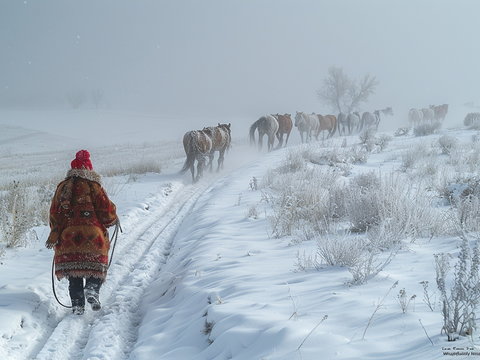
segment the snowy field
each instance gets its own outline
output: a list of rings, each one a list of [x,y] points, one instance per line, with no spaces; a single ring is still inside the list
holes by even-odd
[[[0,191],[13,179],[32,185],[37,183],[55,184],[67,170],[76,150],[86,147],[91,152],[94,169],[104,176],[104,184],[117,206],[123,230],[119,237],[109,274],[100,296],[103,308],[94,314],[89,308],[83,316],[77,316],[59,305],[52,294],[51,267],[53,252],[43,247],[49,231],[46,225],[35,226],[35,238],[22,247],[4,249],[0,261],[0,359],[77,360],[163,359],[167,360],[274,359],[294,360],[343,359],[441,359],[448,358],[463,359],[480,357],[480,340],[478,331],[450,343],[441,331],[443,325],[441,295],[437,288],[434,253],[451,254],[452,269],[459,253],[460,237],[437,222],[423,227],[411,219],[415,231],[398,239],[393,246],[375,254],[375,262],[392,256],[376,274],[356,283],[348,266],[330,266],[317,252],[322,238],[341,233],[346,242],[369,241],[367,234],[347,232],[343,222],[319,226],[326,232],[316,232],[300,218],[289,232],[275,227],[279,196],[302,179],[315,189],[315,174],[333,171],[337,182],[347,184],[361,174],[376,174],[383,178],[396,177],[401,184],[411,181],[419,198],[426,194],[433,213],[447,214],[452,208],[437,191],[447,182],[476,175],[479,163],[473,158],[470,163],[457,164],[462,155],[479,152],[478,133],[462,126],[466,109],[451,110],[444,126],[434,135],[416,137],[411,134],[394,136],[395,128],[382,125],[377,135],[389,140],[385,147],[371,146],[363,161],[328,162],[326,154],[354,153],[361,147],[358,134],[301,145],[295,128],[288,147],[267,153],[250,148],[246,139],[248,125],[256,119],[232,121],[233,148],[226,155],[224,171],[208,174],[196,184],[191,183],[190,174],[178,175],[185,158],[180,140],[186,130],[180,125],[164,137],[148,133],[149,116],[127,129],[112,131],[115,115],[103,113],[100,120],[88,116],[90,129],[97,121],[107,140],[91,137],[88,144],[80,141],[83,126],[78,125],[81,114],[37,113],[40,120],[35,127],[24,112],[3,113],[0,135]],[[159,172],[130,175],[125,173],[137,164],[152,163],[158,164]],[[60,300],[69,305],[67,281],[54,281]],[[439,138],[456,139],[450,153],[443,153]],[[65,128],[59,128],[46,120],[53,116],[66,118]],[[467,237],[472,248],[479,231],[472,225]],[[395,113],[395,124],[408,126],[401,113]],[[200,119],[198,128],[220,122]],[[418,160],[408,160],[414,150]],[[299,173],[299,178],[279,181]],[[394,212],[389,220],[394,223],[397,218]],[[308,209],[291,209],[300,213]]]

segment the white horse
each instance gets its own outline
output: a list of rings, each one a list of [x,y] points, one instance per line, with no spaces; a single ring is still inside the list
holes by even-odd
[[[300,133],[302,143],[311,141],[312,134],[317,134],[319,126],[319,120],[317,115],[313,113],[314,114],[307,114],[303,112],[298,112],[297,110],[295,117],[295,127],[297,127]],[[306,133],[305,140],[303,134]]]
[[[412,107],[409,111],[408,116],[409,123],[410,123],[412,127],[416,127],[422,123],[423,121],[423,112],[420,110],[413,108]]]
[[[255,141],[255,130],[259,129],[258,130],[258,134],[259,136],[258,141],[258,145],[260,151],[262,149],[263,137],[266,134],[268,138],[268,151],[271,151],[273,148],[276,134],[278,130],[279,126],[277,119],[271,115],[266,115],[261,117],[251,125],[249,133],[250,135],[250,141],[253,145]]]
[[[421,111],[423,114],[423,122],[425,123],[429,123],[429,124],[433,123],[434,119],[434,110],[433,110],[430,108],[422,108]]]
[[[347,119],[348,128],[349,134],[350,136],[354,130],[357,131],[359,130],[360,122],[361,118],[359,113],[357,112],[353,112],[348,114]]]
[[[364,112],[362,115],[360,128],[363,130],[364,129],[377,129],[380,120],[380,116],[378,112],[378,110],[377,110],[373,112],[375,113],[368,112]]]

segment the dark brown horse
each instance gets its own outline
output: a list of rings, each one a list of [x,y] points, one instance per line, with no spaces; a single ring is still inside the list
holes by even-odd
[[[220,122],[217,126],[213,127],[204,128],[203,131],[211,137],[212,143],[212,147],[208,156],[209,160],[208,166],[211,172],[213,166],[214,152],[218,150],[219,154],[217,172],[223,167],[224,157],[225,151],[229,149],[231,145],[231,129],[230,131],[231,124],[220,124]]]
[[[329,131],[327,136],[328,138],[334,135],[336,128],[337,120],[336,116],[332,115],[325,115],[323,116],[319,114],[317,114],[319,121],[319,126],[315,136],[317,140],[318,140],[319,133],[325,130]]]
[[[207,155],[208,157],[212,149],[212,140],[208,133],[203,130],[196,130],[192,131],[188,131],[183,138],[183,144],[187,157],[181,172],[182,173],[190,169],[192,176],[192,181],[196,183],[203,174],[203,170],[205,166]],[[195,160],[197,160],[197,175],[195,178],[194,169]]]
[[[277,119],[279,126],[279,127],[277,131],[276,136],[279,142],[277,148],[281,148],[283,144],[283,139],[284,135],[286,135],[285,146],[287,146],[288,141],[291,131],[293,127],[293,122],[291,118],[291,114],[287,114],[281,115],[277,113],[278,114],[272,115]]]

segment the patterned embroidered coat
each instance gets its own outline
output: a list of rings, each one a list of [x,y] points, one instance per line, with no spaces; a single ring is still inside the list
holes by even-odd
[[[68,171],[66,179],[59,184],[53,198],[50,210],[50,225],[51,231],[47,243],[55,245],[55,275],[59,280],[64,277],[95,277],[104,280],[106,276],[108,265],[108,252],[110,246],[108,232],[106,228],[113,225],[117,222],[116,207],[109,199],[100,182],[100,176],[92,170],[80,169],[72,169]]]

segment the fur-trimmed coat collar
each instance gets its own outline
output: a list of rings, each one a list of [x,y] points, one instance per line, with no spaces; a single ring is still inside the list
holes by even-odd
[[[83,178],[88,180],[96,182],[101,185],[101,177],[99,174],[92,170],[84,169],[70,169],[67,173],[66,178],[77,177]]]

